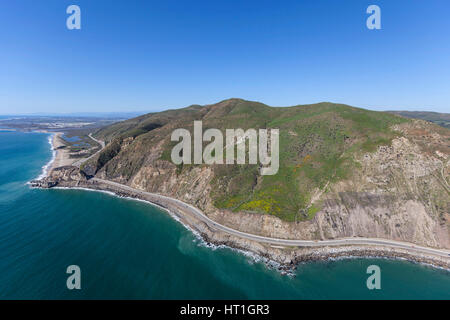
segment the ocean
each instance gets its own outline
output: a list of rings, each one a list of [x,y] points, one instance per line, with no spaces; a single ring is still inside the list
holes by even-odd
[[[56,189],[48,190],[30,189],[26,183],[42,174],[43,168],[52,157],[47,134],[40,133],[0,132],[0,299],[450,299],[450,272],[424,265],[398,260],[363,258],[299,264],[294,276],[286,276],[253,257],[229,248],[212,248],[207,246],[187,229],[161,209],[142,202],[120,198],[104,193],[89,191]],[[68,276],[66,270],[69,265],[78,265],[81,270],[81,290],[68,290],[66,284]],[[366,285],[367,269],[371,265],[378,265],[381,270],[381,290],[369,290]]]

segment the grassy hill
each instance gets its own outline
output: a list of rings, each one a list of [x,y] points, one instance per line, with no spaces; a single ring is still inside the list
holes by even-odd
[[[390,129],[392,125],[410,121],[390,113],[371,111],[340,104],[326,102],[322,103],[289,107],[271,107],[261,103],[237,99],[229,99],[216,104],[203,106],[195,105],[186,108],[149,114],[114,124],[98,131],[94,136],[110,143],[99,157],[83,168],[92,174],[101,174],[106,178],[126,183],[130,182],[137,174],[141,175],[145,167],[158,168],[158,175],[149,176],[143,184],[151,188],[158,184],[162,185],[175,174],[185,180],[194,169],[206,165],[181,165],[177,167],[170,162],[170,153],[174,143],[170,142],[170,135],[175,128],[186,128],[192,132],[193,120],[203,120],[203,130],[210,128],[217,128],[221,130],[236,128],[278,128],[280,132],[280,167],[277,175],[260,177],[258,165],[213,165],[209,194],[215,207],[235,211],[255,212],[274,215],[288,221],[298,221],[311,219],[320,208],[320,204],[311,205],[311,196],[320,191],[326,191],[327,186],[347,178],[353,174],[353,168],[359,164],[354,161],[355,157],[365,152],[373,152],[380,145],[389,145],[393,138],[400,134]]]

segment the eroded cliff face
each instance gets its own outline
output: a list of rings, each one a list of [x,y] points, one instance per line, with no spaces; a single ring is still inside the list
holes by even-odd
[[[363,236],[378,237],[409,241],[433,247],[450,247],[449,226],[449,211],[450,199],[447,185],[448,173],[448,147],[444,142],[449,138],[436,133],[429,135],[431,126],[424,122],[417,121],[413,125],[409,124],[396,128],[406,135],[393,140],[391,146],[380,146],[376,153],[366,154],[358,161],[361,167],[356,169],[352,179],[332,186],[330,192],[323,197],[323,208],[315,219],[319,226],[320,233],[323,238],[347,236]],[[419,143],[427,146],[429,150],[421,147]]]
[[[48,180],[60,182],[86,181],[87,180],[86,176],[84,172],[80,171],[78,167],[74,166],[64,166],[62,167],[56,168],[52,170],[47,178]]]
[[[118,154],[109,164],[96,173],[97,177],[123,183],[135,188],[174,197],[196,206],[202,210],[211,218],[223,224],[242,231],[271,237],[297,239],[327,239],[356,236],[365,237],[375,237],[407,241],[431,247],[450,248],[450,189],[448,185],[449,175],[450,136],[449,131],[426,122],[417,120],[394,127],[401,135],[393,140],[390,145],[380,146],[375,152],[361,153],[354,159],[355,165],[350,178],[336,183],[328,183],[323,190],[318,190],[311,201],[319,210],[310,221],[286,222],[272,215],[242,211],[236,212],[216,208],[211,197],[214,176],[214,166],[188,166],[182,170],[170,162],[161,159],[164,140],[160,140],[143,154],[140,143],[134,143],[132,138],[124,141]],[[116,168],[130,166],[130,158],[120,154],[141,154],[139,171],[130,177],[114,174]]]

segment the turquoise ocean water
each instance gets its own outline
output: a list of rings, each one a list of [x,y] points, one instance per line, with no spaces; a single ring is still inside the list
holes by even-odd
[[[47,134],[10,132],[0,132],[0,299],[134,299],[223,299],[348,299],[450,299],[450,272],[414,263],[381,259],[355,259],[303,264],[299,266],[295,277],[284,276],[243,254],[226,248],[212,249],[205,246],[190,232],[164,212],[145,203],[116,197],[103,193],[78,190],[35,190],[28,187],[26,182],[40,175],[43,167],[51,158]],[[366,268],[373,263],[381,267],[381,290],[369,291],[366,286]],[[81,290],[67,290],[66,285],[66,267],[77,264],[81,269]]]

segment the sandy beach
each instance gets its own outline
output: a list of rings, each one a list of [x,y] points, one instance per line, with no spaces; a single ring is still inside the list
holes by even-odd
[[[64,133],[60,132],[56,132],[58,133],[55,133],[52,139],[52,148],[56,153],[54,161],[51,164],[49,170],[50,171],[55,168],[72,165],[75,161],[77,159],[70,158],[70,154],[69,150],[65,148],[66,145],[63,140],[62,137]]]

